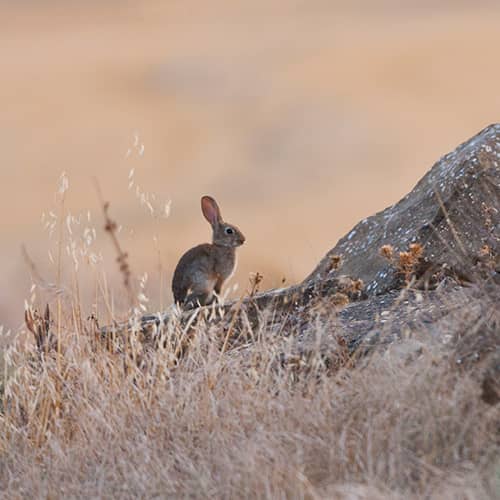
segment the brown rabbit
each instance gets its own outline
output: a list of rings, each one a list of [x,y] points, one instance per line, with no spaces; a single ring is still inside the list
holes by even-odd
[[[201,202],[202,213],[213,228],[212,244],[201,244],[188,250],[181,258],[174,272],[172,287],[175,302],[186,308],[191,308],[210,304],[214,298],[214,294],[220,294],[222,285],[234,271],[236,261],[235,248],[245,243],[245,238],[238,228],[223,221],[219,208],[215,200],[209,196],[202,196]]]

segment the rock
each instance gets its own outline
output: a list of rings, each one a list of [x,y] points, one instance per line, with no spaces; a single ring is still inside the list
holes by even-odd
[[[407,250],[411,243],[420,243],[424,248],[424,255],[418,270],[421,276],[429,277],[444,267],[447,273],[468,281],[474,280],[473,267],[486,257],[490,260],[490,271],[498,273],[500,245],[500,124],[488,127],[437,162],[408,195],[394,205],[375,215],[361,221],[329,252],[303,283],[310,283],[343,273],[365,281],[367,295],[377,295],[401,288],[403,281],[401,275],[389,261],[380,255],[382,245],[390,245],[396,253]],[[341,256],[344,261],[339,270],[330,270],[333,256]]]

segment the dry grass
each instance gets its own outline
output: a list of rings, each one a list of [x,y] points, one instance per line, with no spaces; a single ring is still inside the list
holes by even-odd
[[[480,401],[480,386],[471,373],[453,368],[453,352],[431,347],[410,364],[382,353],[334,372],[325,370],[319,354],[305,373],[279,363],[281,353],[291,348],[294,339],[276,338],[271,329],[255,332],[256,342],[222,353],[223,332],[201,323],[194,329],[190,348],[178,364],[167,347],[146,353],[147,363],[137,363],[139,348],[132,338],[121,354],[97,341],[90,321],[79,330],[71,314],[63,319],[61,352],[39,354],[34,345],[19,340],[7,355],[13,371],[7,383],[0,426],[1,465],[0,485],[11,497],[162,497],[371,498],[493,498],[498,492],[498,408]],[[317,336],[335,336],[327,324],[317,323]],[[174,319],[165,335],[175,335],[180,328]]]
[[[27,331],[21,331],[6,353],[0,426],[0,489],[7,497],[140,498],[162,497],[239,498],[491,498],[500,492],[498,445],[499,406],[481,396],[484,390],[473,363],[454,363],[479,349],[477,341],[494,348],[499,332],[496,287],[493,294],[485,287],[475,306],[485,309],[480,332],[465,326],[462,306],[446,325],[446,337],[452,339],[446,347],[422,327],[418,334],[427,348],[411,362],[397,355],[378,353],[363,361],[349,355],[330,306],[318,299],[307,316],[308,356],[296,356],[303,345],[294,331],[280,331],[274,323],[252,328],[245,318],[237,324],[248,330],[233,343],[234,321],[227,317],[226,329],[201,319],[193,322],[189,330],[173,315],[155,349],[144,344],[136,327],[126,338],[111,335],[104,343],[98,332],[97,317],[107,324],[131,314],[138,318],[147,303],[146,276],[133,283],[139,306],[129,310],[126,299],[119,308],[99,267],[94,228],[89,228],[86,220],[65,213],[62,201],[59,220],[52,216],[49,229],[59,227],[58,246],[68,248],[54,264],[58,277],[67,277],[71,286],[57,280],[57,288],[37,277],[36,264],[30,260],[29,270],[35,278],[26,312]],[[95,296],[88,314],[81,298],[79,279],[89,274],[95,277]],[[34,312],[49,300],[57,314]],[[248,294],[255,294],[262,277],[256,274]],[[411,272],[419,252],[403,271]],[[124,285],[124,296],[133,288],[130,283]],[[263,316],[274,318],[274,311],[264,311]],[[326,364],[324,346],[330,350]]]

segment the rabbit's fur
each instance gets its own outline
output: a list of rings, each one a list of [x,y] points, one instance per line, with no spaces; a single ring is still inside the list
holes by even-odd
[[[236,248],[244,243],[245,238],[237,227],[223,221],[219,208],[215,200],[209,196],[203,196],[200,201],[203,214],[212,227],[212,243],[201,244],[188,250],[181,258],[174,272],[172,284],[172,289],[175,302],[185,308],[192,308],[197,306],[210,304],[221,291],[223,283],[230,277],[234,270],[236,263],[236,257],[235,252]]]

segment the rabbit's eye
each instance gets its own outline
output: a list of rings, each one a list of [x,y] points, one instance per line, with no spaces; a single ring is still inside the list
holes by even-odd
[[[225,233],[229,235],[233,234],[234,232],[232,228],[228,227],[225,229]]]

